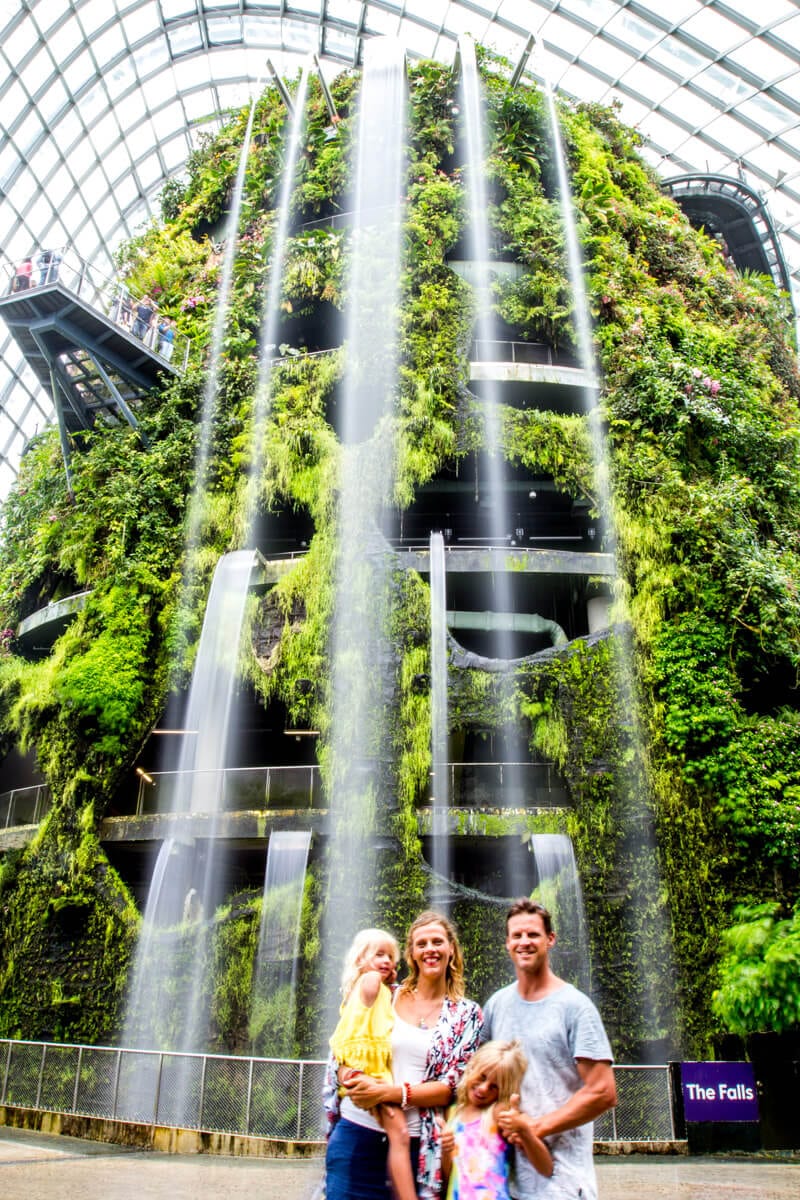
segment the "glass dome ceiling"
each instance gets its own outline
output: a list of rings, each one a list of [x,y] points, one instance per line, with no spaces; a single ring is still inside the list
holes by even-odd
[[[621,118],[643,134],[645,156],[665,178],[697,171],[745,180],[768,204],[795,287],[800,274],[800,17],[797,0],[576,0],[200,0],[17,0],[15,14],[0,13],[0,251],[12,262],[42,246],[66,247],[110,273],[114,249],[159,211],[158,197],[166,179],[180,174],[200,131],[216,131],[228,110],[242,106],[263,85],[268,57],[280,74],[294,74],[300,57],[315,51],[327,76],[360,62],[363,39],[381,34],[399,38],[410,56],[452,61],[458,35],[465,32],[518,63],[532,32],[537,40],[522,77],[541,81],[545,73],[561,92],[576,99],[621,104]],[[50,420],[51,405],[4,329],[0,326],[0,498],[12,483],[26,439]]]

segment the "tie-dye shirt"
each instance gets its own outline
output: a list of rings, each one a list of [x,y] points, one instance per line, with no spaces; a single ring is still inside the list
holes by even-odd
[[[483,1020],[482,1011],[478,1004],[468,999],[451,1000],[446,998],[430,1044],[423,1081],[437,1081],[447,1083],[453,1095],[467,1064],[481,1043]],[[439,1131],[435,1119],[440,1110],[431,1108],[420,1108],[420,1150],[417,1180],[419,1200],[436,1200],[442,1194],[441,1148]],[[338,1064],[333,1058],[329,1062],[323,1089],[323,1102],[330,1129],[339,1117],[338,1082],[336,1072]]]
[[[493,1124],[487,1131],[481,1116],[466,1122],[456,1115],[451,1124],[455,1140],[455,1145],[447,1193],[447,1200],[510,1200],[508,1185],[511,1162],[511,1149]]]

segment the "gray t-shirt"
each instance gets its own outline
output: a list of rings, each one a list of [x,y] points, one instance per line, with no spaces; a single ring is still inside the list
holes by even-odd
[[[521,1109],[532,1116],[540,1115],[560,1107],[583,1085],[574,1059],[581,1058],[597,1061],[613,1061],[611,1049],[598,1010],[589,998],[567,982],[541,1000],[529,1001],[522,1000],[516,983],[493,993],[484,1008],[484,1040],[520,1040],[529,1061],[522,1088]],[[590,1123],[546,1139],[554,1159],[554,1173],[550,1179],[537,1172],[520,1150],[516,1152],[511,1194],[522,1200],[597,1200],[597,1189],[592,1153],[594,1126]]]

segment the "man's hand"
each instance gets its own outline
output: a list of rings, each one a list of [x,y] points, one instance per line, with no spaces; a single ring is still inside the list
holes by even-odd
[[[505,1139],[513,1145],[521,1145],[521,1135],[525,1132],[531,1130],[532,1120],[520,1111],[520,1096],[515,1093],[510,1098],[508,1106],[496,1108],[496,1112],[499,1129]]]

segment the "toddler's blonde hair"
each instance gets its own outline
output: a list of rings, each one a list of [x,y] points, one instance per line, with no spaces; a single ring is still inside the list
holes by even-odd
[[[377,950],[381,945],[388,944],[392,947],[395,965],[399,961],[400,953],[398,941],[392,933],[376,928],[368,928],[357,932],[346,954],[340,985],[343,1001],[347,1000],[363,970],[364,964]]]

